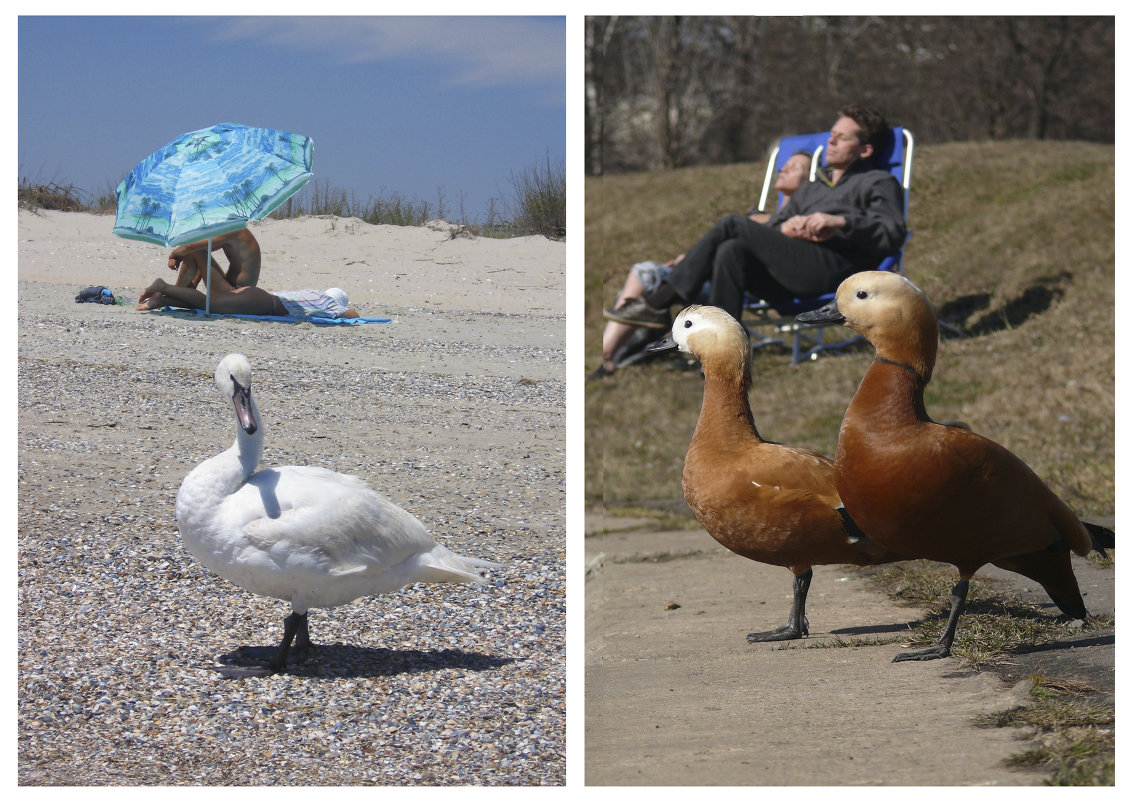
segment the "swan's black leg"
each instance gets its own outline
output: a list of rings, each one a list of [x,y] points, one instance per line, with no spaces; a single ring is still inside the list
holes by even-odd
[[[300,664],[307,658],[311,646],[307,624],[307,613],[300,614],[293,612],[284,619],[284,632],[282,641],[277,648],[241,646],[236,653],[244,664],[224,665],[215,668],[227,678],[235,679],[267,676],[286,671],[288,660],[293,649],[295,662]],[[247,664],[247,660],[252,660],[255,664]]]
[[[947,626],[934,647],[923,650],[898,654],[892,662],[911,661],[924,661],[949,657],[951,652],[951,647],[955,636],[958,620],[964,610],[969,587],[969,579],[962,579],[952,588],[951,595],[952,604]]]
[[[285,672],[291,646],[300,628],[305,632],[307,624],[307,613],[300,614],[293,612],[284,619],[284,633],[282,642],[268,666],[272,670],[278,672]],[[307,649],[309,646],[308,633],[305,638]],[[299,645],[301,649],[301,640]]]
[[[794,595],[791,610],[786,624],[774,630],[748,634],[747,641],[751,643],[757,642],[780,641],[798,639],[808,634],[808,622],[805,612],[806,599],[813,575],[811,567],[806,572],[795,577],[793,584]]]
[[[300,616],[294,642],[294,660],[296,664],[303,664],[308,657],[312,644],[310,640],[308,626],[308,613],[304,613]]]

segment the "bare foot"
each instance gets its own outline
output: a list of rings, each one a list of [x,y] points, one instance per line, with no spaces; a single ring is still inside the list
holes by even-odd
[[[144,300],[153,294],[163,292],[168,286],[167,282],[160,278],[156,278],[152,284],[141,293],[139,300]]]
[[[161,297],[163,290],[169,285],[163,279],[157,278],[149,287],[144,290],[139,297],[139,302],[136,308],[138,310],[150,310],[158,308],[162,305],[167,305],[163,297],[159,305],[153,305],[155,298]]]
[[[157,292],[153,292],[146,290],[136,307],[137,310],[154,310],[159,309],[164,306],[169,305],[169,302],[163,293]]]

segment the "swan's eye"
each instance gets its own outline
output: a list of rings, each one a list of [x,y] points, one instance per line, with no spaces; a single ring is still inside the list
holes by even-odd
[[[868,292],[864,290],[859,290],[856,294],[857,298],[862,300],[868,298]]]
[[[684,325],[685,328],[689,328],[693,325],[692,321],[688,320],[685,320]]]

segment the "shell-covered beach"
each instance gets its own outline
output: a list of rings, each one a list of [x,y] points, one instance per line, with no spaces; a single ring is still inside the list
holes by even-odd
[[[111,236],[112,218],[93,214],[20,211],[18,225],[18,766],[20,784],[563,784],[565,773],[565,244],[538,237],[498,240],[468,237],[445,223],[415,229],[368,225],[355,219],[305,218],[252,225],[264,253],[259,285],[268,290],[343,287],[362,316],[391,318],[389,323],[333,327],[135,311],[137,296],[156,276],[172,280],[162,248]],[[434,539],[460,554],[500,563],[484,585],[419,585],[309,615],[315,651],[305,665],[272,677],[228,681],[214,669],[217,657],[243,645],[277,645],[288,604],[251,594],[203,569],[182,546],[174,515],[177,488],[192,466],[232,445],[236,430],[231,408],[211,387],[218,359],[235,350],[248,356],[267,434],[262,466],[308,464],[356,475],[424,522]],[[127,305],[75,304],[79,289],[104,284]]]

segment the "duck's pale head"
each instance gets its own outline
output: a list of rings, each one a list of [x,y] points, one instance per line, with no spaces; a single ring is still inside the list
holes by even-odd
[[[937,319],[928,298],[916,285],[902,275],[886,271],[868,271],[850,275],[839,285],[835,301],[819,309],[799,315],[797,319],[802,322],[841,322],[864,336],[875,346],[877,355],[887,360],[912,366],[920,375],[929,380],[937,354],[938,331]]]
[[[669,343],[668,347],[674,347],[697,358],[702,364],[705,375],[736,380],[749,379],[749,339],[746,331],[738,321],[723,309],[714,306],[692,305],[683,309],[674,320],[671,333],[664,339]]]

